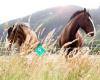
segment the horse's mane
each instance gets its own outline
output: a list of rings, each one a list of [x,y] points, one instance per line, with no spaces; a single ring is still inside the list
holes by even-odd
[[[26,38],[26,34],[28,34],[23,30],[28,30],[28,28],[30,28],[29,24],[27,23],[15,23],[12,28],[11,26],[8,30],[8,37],[10,41],[16,43],[14,42],[18,41],[18,43],[20,46],[23,42],[24,44],[24,42]]]
[[[22,26],[30,28],[30,25],[28,23],[24,23],[20,22],[22,23],[15,23],[14,26],[21,26],[22,28]]]
[[[85,10],[78,10],[80,11],[76,11],[70,18],[69,21],[78,15],[83,12],[85,12]],[[91,17],[89,13],[90,12],[86,12],[88,16],[90,16]]]

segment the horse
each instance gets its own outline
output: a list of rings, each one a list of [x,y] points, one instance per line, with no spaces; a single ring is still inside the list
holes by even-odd
[[[65,58],[68,54],[69,55],[70,52],[75,48],[79,48],[83,46],[83,39],[79,30],[79,28],[84,29],[82,30],[86,32],[85,33],[92,37],[93,35],[94,37],[95,32],[95,28],[91,15],[90,16],[89,11],[88,13],[85,7],[84,10],[80,10],[75,12],[71,17],[68,22],[65,26],[60,35],[59,40],[58,38],[59,47],[62,48],[64,46],[65,49],[68,48],[68,51],[66,55],[65,54]],[[69,43],[69,42],[72,44],[65,45],[65,43]]]
[[[11,28],[10,26],[7,32],[8,34],[7,38],[10,43],[9,46],[10,50],[12,46],[12,44],[15,44],[16,42],[18,49],[19,47],[19,51],[21,52],[25,50],[27,49],[25,48],[29,49],[27,48],[32,48],[34,44],[34,49],[36,47],[39,42],[39,41],[36,34],[31,28],[28,24],[24,23],[15,23]]]

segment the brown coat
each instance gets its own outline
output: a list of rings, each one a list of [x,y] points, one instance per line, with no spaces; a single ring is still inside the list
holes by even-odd
[[[8,30],[8,37],[7,38],[10,43],[9,48],[11,48],[12,44],[16,43],[18,45],[16,46],[20,48],[20,52],[22,52],[34,47],[36,47],[38,43],[39,42],[36,34],[30,27],[30,26],[27,25],[23,23],[17,23],[12,26],[14,27],[10,27]]]

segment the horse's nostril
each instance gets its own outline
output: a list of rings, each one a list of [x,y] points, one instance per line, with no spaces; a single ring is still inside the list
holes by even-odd
[[[88,35],[89,36],[91,37],[94,36],[94,32],[89,32]]]
[[[91,36],[94,36],[94,33],[90,33]]]

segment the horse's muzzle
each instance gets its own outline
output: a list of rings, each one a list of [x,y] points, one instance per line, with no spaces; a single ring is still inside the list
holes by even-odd
[[[89,34],[90,37],[94,36],[94,32],[92,32],[90,33]]]

